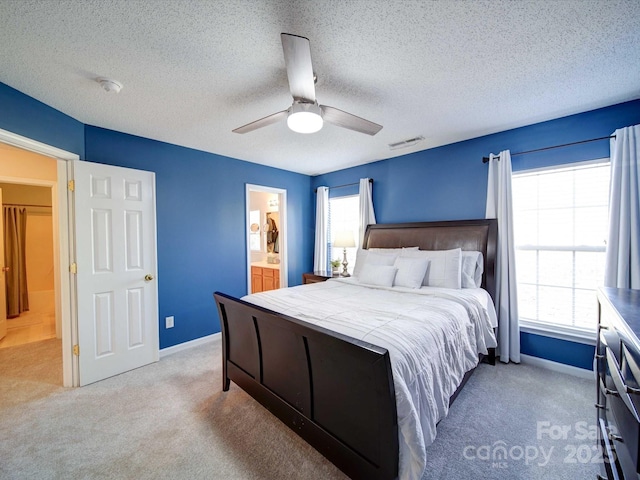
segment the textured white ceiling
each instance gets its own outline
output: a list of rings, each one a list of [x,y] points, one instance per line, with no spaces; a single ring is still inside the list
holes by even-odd
[[[640,98],[640,0],[491,0],[485,1],[353,0],[0,0],[0,81],[66,113],[84,123],[307,174],[327,172],[634,99]],[[291,106],[280,38],[281,31],[309,37],[313,64],[319,79],[315,90],[319,103],[334,106],[385,126],[374,138],[327,124],[317,134],[305,135],[289,132],[285,121],[245,135],[233,134],[231,129]],[[110,77],[125,84],[120,94],[108,94],[94,81],[96,77]],[[390,150],[388,144],[423,135],[425,140],[408,149]]]

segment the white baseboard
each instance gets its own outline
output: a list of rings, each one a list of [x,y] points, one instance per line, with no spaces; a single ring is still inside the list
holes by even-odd
[[[160,350],[159,354],[160,358],[185,350],[201,345],[212,342],[216,340],[221,336],[221,332],[213,334],[186,342],[180,343],[180,344],[165,348]]]
[[[593,370],[588,370],[569,365],[564,364],[541,358],[527,355],[521,353],[521,363],[535,366],[558,372],[590,380],[594,380],[595,378]]]

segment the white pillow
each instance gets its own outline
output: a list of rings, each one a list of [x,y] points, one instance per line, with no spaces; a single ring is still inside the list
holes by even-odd
[[[394,265],[397,269],[397,271],[394,282],[394,286],[398,286],[416,289],[421,287],[427,274],[430,261],[425,258],[418,258],[398,257],[395,261]]]
[[[417,247],[409,247],[387,248],[369,248],[368,251],[370,252],[389,253],[400,252],[403,250],[419,250],[419,247],[415,246]]]
[[[393,286],[394,279],[396,275],[397,269],[396,267],[383,265],[365,264],[358,278],[359,282],[364,284],[371,285],[389,287]]]
[[[395,260],[400,254],[400,249],[387,252],[369,252],[368,250],[358,249],[356,256],[356,261],[353,273],[353,277],[359,277],[361,271],[365,264],[380,265],[392,266],[394,264]]]
[[[477,251],[462,251],[461,282],[462,288],[480,288],[482,284],[482,276],[484,269],[482,253]]]
[[[448,250],[432,251],[421,250],[417,251],[403,251],[401,256],[412,258],[427,258],[430,262],[426,281],[422,283],[429,286],[460,289],[461,287],[461,264],[462,252],[460,248]]]

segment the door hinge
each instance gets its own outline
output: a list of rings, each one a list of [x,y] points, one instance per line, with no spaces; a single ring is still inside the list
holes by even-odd
[[[80,345],[76,344],[73,347],[73,353],[75,356],[79,356],[79,346]]]
[[[74,180],[70,180],[69,182],[68,180],[68,190],[73,192],[74,190],[75,192],[75,182]]]
[[[77,274],[77,265],[76,263],[72,263],[69,268],[70,273],[75,274]]]

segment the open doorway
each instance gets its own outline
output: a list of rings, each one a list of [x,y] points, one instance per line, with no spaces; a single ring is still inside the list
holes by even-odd
[[[159,356],[158,334],[156,272],[155,189],[155,174],[149,172],[81,161],[76,154],[0,129],[0,182],[49,186],[51,190],[54,252],[54,273],[57,328],[59,324],[62,348],[62,381],[64,387],[80,386],[157,361]],[[103,261],[114,257],[128,259],[136,277],[132,280],[119,275],[110,275],[110,290],[94,296],[96,274],[113,265]],[[121,303],[126,299],[136,303],[136,308],[124,309],[126,315],[112,315],[117,311],[123,311],[122,306],[110,308],[109,298],[115,298]],[[116,242],[107,242],[102,232],[115,230],[127,233]],[[44,163],[29,174],[21,173],[20,169],[35,158]],[[56,172],[56,182],[43,177],[43,170],[51,168]],[[118,339],[127,338],[129,342],[109,343],[111,331]],[[28,157],[16,162],[13,154],[18,152]],[[96,354],[97,348],[110,349],[110,354]],[[101,221],[100,228],[92,229],[96,218]],[[95,200],[101,200],[100,209],[94,206]],[[107,333],[98,339],[97,330]],[[120,294],[126,287],[130,296]],[[110,219],[116,219],[118,225],[114,226]],[[130,348],[133,341],[137,348]],[[25,181],[31,175],[33,180]]]
[[[281,288],[288,286],[287,272],[286,211],[286,190],[263,186],[246,184],[246,227],[247,259],[247,293],[256,293]]]
[[[56,338],[60,328],[56,328],[54,265],[54,249],[51,187],[24,184],[0,182],[0,189],[2,193],[3,234],[0,240],[3,244],[6,287],[4,301],[0,306],[7,314],[6,335],[0,339],[0,349]]]
[[[21,278],[24,289],[19,288],[20,305],[16,307],[15,302],[7,306],[5,298],[0,304],[0,308],[8,319],[4,320],[3,337],[0,341],[0,356],[3,360],[1,372],[23,385],[34,383],[60,387],[64,384],[62,345],[62,312],[59,251],[60,245],[58,182],[60,174],[58,161],[53,158],[0,142],[0,190],[2,194],[2,217],[13,218],[16,222],[3,221],[3,227],[15,229],[17,236],[5,238],[4,233],[0,240],[13,260],[2,254],[2,265]],[[6,292],[7,271],[3,275],[2,290]],[[22,256],[22,262],[15,263]]]
[[[62,385],[66,387],[79,385],[77,363],[77,357],[73,355],[72,345],[77,336],[72,324],[72,303],[74,299],[71,281],[71,276],[66,268],[70,263],[69,214],[73,211],[69,202],[68,182],[71,162],[79,160],[78,155],[22,136],[5,130],[0,129],[0,181],[8,183],[28,184],[48,187],[51,191],[52,205],[54,280],[56,328],[56,338],[61,338],[62,348],[61,352],[51,356],[52,361],[62,357]],[[25,348],[40,344],[28,344]],[[66,266],[63,272],[62,265]]]

